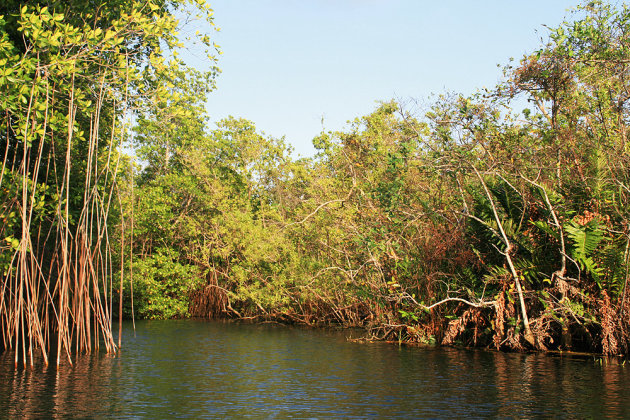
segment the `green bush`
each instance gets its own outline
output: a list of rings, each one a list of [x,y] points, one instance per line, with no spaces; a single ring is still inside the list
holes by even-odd
[[[197,267],[185,264],[179,262],[177,252],[171,249],[159,248],[153,255],[134,262],[134,300],[136,317],[150,319],[164,319],[188,317],[189,293],[199,287],[202,276]]]

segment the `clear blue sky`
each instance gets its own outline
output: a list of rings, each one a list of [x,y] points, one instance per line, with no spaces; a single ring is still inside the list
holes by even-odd
[[[215,12],[215,22],[222,30],[214,35],[223,52],[217,63],[222,72],[217,80],[217,89],[209,95],[207,107],[212,122],[231,115],[252,120],[259,130],[275,137],[285,137],[299,155],[310,156],[315,152],[310,141],[323,130],[343,130],[348,120],[368,114],[376,107],[377,101],[386,101],[393,98],[426,100],[431,93],[458,92],[468,94],[484,87],[491,87],[500,80],[501,71],[496,64],[507,64],[510,56],[518,60],[526,53],[538,49],[548,32],[542,25],[556,27],[578,2],[565,0],[451,0],[435,1],[413,0],[208,0]]]

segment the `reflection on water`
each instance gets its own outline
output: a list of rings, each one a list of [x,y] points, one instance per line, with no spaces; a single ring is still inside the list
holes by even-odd
[[[73,367],[37,366],[33,369],[14,369],[12,355],[0,356],[0,418],[65,418],[69,417],[148,418],[276,418],[455,417],[508,417],[622,418],[630,416],[630,387],[623,386],[630,378],[629,369],[618,364],[600,365],[591,358],[575,358],[449,349],[428,349],[400,347],[382,343],[362,344],[348,342],[343,333],[307,330],[270,325],[245,325],[217,322],[189,321],[138,322],[135,339],[130,324],[126,325],[123,351],[119,356],[91,355],[79,357]]]

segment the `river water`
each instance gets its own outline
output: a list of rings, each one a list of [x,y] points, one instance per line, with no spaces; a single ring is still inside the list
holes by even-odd
[[[137,323],[135,333],[130,323],[125,324],[122,352],[118,355],[91,355],[78,357],[73,366],[36,366],[32,369],[14,368],[11,354],[0,355],[0,418],[405,418],[626,418],[630,417],[630,364],[603,363],[591,357],[578,358],[531,354],[507,354],[476,350],[408,347],[382,343],[357,343],[346,339],[352,333],[294,328],[269,324],[255,325],[221,322],[185,320],[181,321],[145,321]]]

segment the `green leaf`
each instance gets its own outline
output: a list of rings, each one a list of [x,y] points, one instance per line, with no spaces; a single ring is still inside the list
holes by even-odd
[[[592,221],[583,226],[573,221],[571,221],[565,225],[565,230],[572,243],[572,249],[574,257],[579,259],[583,259],[591,255],[595,250],[604,237],[604,233],[600,228],[598,222],[595,220]]]
[[[536,221],[531,221],[531,224],[538,228],[538,229],[559,241],[560,240],[560,236],[556,230],[546,221],[540,220]]]

